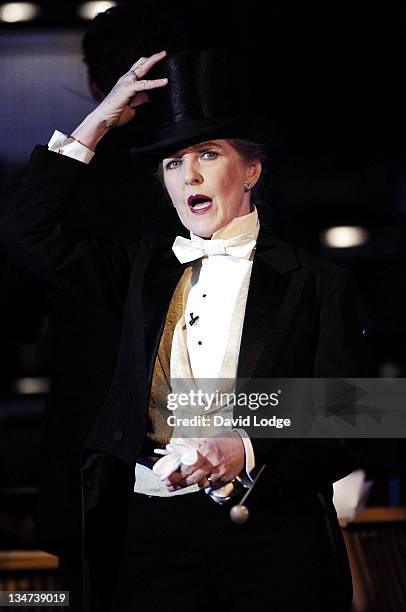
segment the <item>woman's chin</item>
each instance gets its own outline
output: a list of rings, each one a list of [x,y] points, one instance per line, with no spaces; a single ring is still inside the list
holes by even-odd
[[[203,216],[196,219],[191,219],[183,220],[183,225],[194,234],[200,237],[205,238],[210,238],[217,229],[220,229],[214,219],[204,219]]]
[[[211,225],[207,225],[205,226],[198,224],[192,224],[194,225],[190,229],[194,234],[202,238],[211,238],[215,231],[216,231],[216,227]]]
[[[220,229],[219,224],[218,214],[216,214],[215,207],[213,206],[205,212],[195,213],[188,209],[177,209],[179,218],[183,226],[197,236],[204,238],[211,238],[214,232]]]

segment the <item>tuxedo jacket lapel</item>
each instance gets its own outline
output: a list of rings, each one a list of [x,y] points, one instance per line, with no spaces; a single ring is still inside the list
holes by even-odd
[[[293,248],[286,244],[268,236],[264,236],[261,229],[254,259],[243,327],[237,375],[239,379],[254,377],[270,377],[280,344],[289,332],[289,327],[298,306],[305,282],[304,275],[293,275],[292,272],[299,269],[300,265]],[[267,351],[266,360],[266,368],[261,367],[261,358],[265,350]]]

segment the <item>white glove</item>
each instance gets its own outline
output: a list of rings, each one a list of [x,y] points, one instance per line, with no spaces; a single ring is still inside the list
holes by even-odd
[[[192,465],[198,461],[198,451],[205,443],[207,439],[195,438],[173,438],[170,443],[166,445],[166,449],[154,449],[154,453],[164,455],[153,465],[153,472],[159,476],[163,480],[167,479],[171,474],[179,468],[181,464],[188,465]],[[205,492],[211,496],[214,501],[221,503],[229,499],[235,487],[236,481],[241,482],[238,476],[233,482],[206,487]]]

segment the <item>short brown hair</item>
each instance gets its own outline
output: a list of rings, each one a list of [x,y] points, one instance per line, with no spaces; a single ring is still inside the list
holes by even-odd
[[[243,139],[229,139],[229,141],[234,148],[237,152],[244,163],[248,164],[258,160],[263,164],[266,160],[265,148],[263,145],[256,143]]]

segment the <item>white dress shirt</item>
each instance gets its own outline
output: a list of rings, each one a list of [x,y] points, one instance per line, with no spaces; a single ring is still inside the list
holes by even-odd
[[[211,393],[219,392],[229,394],[234,392],[237,373],[241,339],[255,246],[259,231],[259,222],[256,208],[251,213],[234,219],[228,224],[213,234],[211,240],[227,240],[241,235],[252,241],[252,249],[243,257],[237,257],[226,254],[212,254],[204,256],[193,263],[194,269],[191,286],[184,286],[187,292],[184,316],[178,322],[174,331],[170,361],[171,387],[173,393],[187,392],[191,388],[190,379],[196,381],[196,388]],[[213,404],[210,408],[204,407],[197,410],[195,406],[185,407],[175,412],[188,419],[196,414],[211,416],[216,413],[221,413],[226,418],[232,417],[232,407]],[[235,429],[242,438],[245,451],[245,475],[242,479],[246,485],[253,480],[251,475],[255,465],[255,458],[251,441],[243,429]],[[212,435],[221,433],[221,429],[205,425],[198,425],[184,434],[175,427],[172,436],[178,438],[187,435],[203,441]],[[202,239],[190,232],[191,240],[199,243]],[[190,326],[191,314],[198,319]]]
[[[191,313],[200,318],[192,326],[187,324],[187,345],[194,379],[235,379],[236,375],[244,315],[252,265],[251,252],[245,259],[226,255],[210,255],[202,258],[198,281],[191,289],[187,298],[186,323]],[[247,235],[255,241],[258,235],[259,227],[257,212],[255,208],[250,214],[233,219],[230,223],[213,234],[212,240],[229,238],[242,234]],[[191,231],[191,240],[195,238]]]

